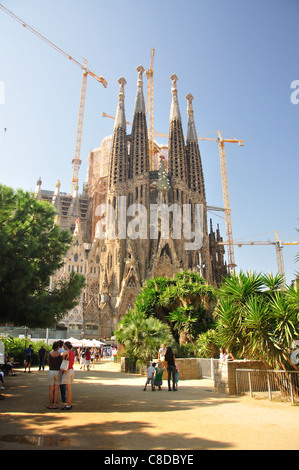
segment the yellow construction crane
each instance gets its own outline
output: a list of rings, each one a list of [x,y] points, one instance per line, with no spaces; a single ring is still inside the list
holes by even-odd
[[[149,150],[149,162],[150,170],[154,170],[154,79],[153,66],[154,60],[155,48],[151,48],[151,55],[150,66],[148,70],[146,70],[146,75],[148,79],[147,95],[146,110],[148,117],[148,128]]]
[[[289,242],[282,242],[278,236],[277,231],[275,231],[275,241],[232,241],[231,245],[236,245],[240,247],[244,245],[252,246],[257,245],[274,245],[276,249],[276,256],[277,260],[278,272],[283,278],[283,282],[285,286],[285,273],[283,253],[282,248],[286,245],[299,245],[299,241]],[[218,242],[217,245],[228,245],[228,242]]]
[[[72,162],[73,168],[73,173],[71,185],[71,193],[79,181],[79,170],[81,162],[80,158],[83,123],[85,103],[87,83],[87,76],[89,75],[94,78],[106,88],[107,86],[107,81],[101,76],[97,75],[87,68],[87,62],[84,58],[83,63],[81,63],[52,42],[21,19],[1,4],[0,3],[0,8],[23,26],[33,33],[64,56],[83,70],[83,75],[82,79],[80,101],[78,117],[75,152]]]
[[[223,196],[224,212],[225,216],[226,234],[227,253],[228,261],[228,265],[230,272],[233,272],[236,266],[235,262],[234,249],[232,229],[231,214],[228,181],[227,174],[227,170],[225,150],[224,143],[237,143],[241,146],[244,146],[244,140],[234,138],[226,139],[222,138],[220,131],[218,131],[218,139],[208,138],[198,138],[198,140],[204,140],[217,141],[219,144],[219,150],[220,162]]]

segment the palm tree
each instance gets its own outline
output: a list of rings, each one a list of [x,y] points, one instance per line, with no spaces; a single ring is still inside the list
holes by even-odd
[[[277,276],[247,273],[239,273],[227,278],[219,290],[219,302],[216,309],[217,323],[217,335],[223,345],[234,350],[239,357],[245,357],[249,359],[257,359],[262,361],[270,368],[285,368],[291,365],[297,369],[290,361],[291,342],[299,335],[298,303],[299,293],[294,287],[281,290],[283,280],[281,276]]]
[[[145,363],[155,357],[156,357],[161,344],[172,344],[173,340],[169,327],[154,317],[148,317],[142,312],[132,308],[125,316],[123,320],[119,324],[118,330],[115,332],[115,336],[119,343],[124,347],[126,355],[135,362]]]
[[[193,324],[197,322],[198,318],[194,306],[191,305],[179,307],[167,315],[167,319],[169,319],[173,324],[173,328],[178,332],[179,336],[179,345],[185,344],[190,342],[192,343],[194,339],[192,328]]]
[[[196,339],[196,349],[200,357],[205,358],[212,358],[217,356],[219,350],[217,334],[215,329],[211,329],[207,331],[200,334]]]
[[[148,316],[152,315],[164,322],[169,324],[175,336],[179,338],[180,345],[193,340],[199,331],[205,331],[211,323],[212,317],[212,312],[216,302],[216,298],[214,288],[208,285],[204,279],[197,273],[186,271],[179,272],[172,278],[159,277],[147,280],[136,300],[135,305],[136,310],[142,312]]]

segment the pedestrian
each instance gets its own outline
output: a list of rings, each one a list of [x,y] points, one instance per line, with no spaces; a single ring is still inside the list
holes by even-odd
[[[176,391],[175,384],[175,356],[171,347],[167,347],[167,349],[165,357],[165,361],[167,362],[168,382],[168,391]],[[171,382],[171,377],[172,379],[172,390],[170,384]]]
[[[26,370],[28,366],[28,373],[30,373],[31,364],[33,357],[33,352],[32,345],[29,345],[25,352],[25,368],[24,373],[26,373]]]
[[[86,353],[85,349],[81,349],[83,350],[80,350],[79,354],[80,358],[80,368],[81,370],[83,366],[83,370],[85,370],[85,351]]]
[[[88,347],[85,353],[85,362],[86,370],[88,370],[89,372],[90,368],[91,352],[89,348]]]
[[[65,352],[61,354],[63,358],[68,360],[69,362],[68,368],[67,371],[63,371],[62,374],[62,384],[66,384],[67,400],[67,405],[63,408],[61,409],[66,410],[71,410],[72,408],[72,385],[74,378],[74,371],[73,367],[74,363],[75,355],[74,351],[72,349],[72,344],[68,341],[64,342],[64,346],[66,350]]]
[[[179,371],[178,366],[179,365],[175,364],[175,370],[176,368],[175,373],[175,389],[178,390],[178,375]]]
[[[49,409],[57,409],[57,402],[59,391],[59,387],[61,383],[62,374],[61,373],[60,366],[62,362],[62,357],[59,351],[59,342],[57,341],[53,343],[53,350],[49,353],[48,360],[49,369],[48,374],[49,396],[49,405],[46,407]]]
[[[118,362],[117,361],[117,348],[114,347],[112,350],[112,354],[114,363]]]
[[[1,369],[0,372],[0,381],[1,387],[0,387],[1,389],[5,389],[4,384],[4,373]]]
[[[226,349],[225,360],[226,361],[232,361],[234,360],[234,356],[233,355],[229,350],[230,349]]]
[[[46,351],[43,345],[41,345],[41,347],[38,352],[39,360],[39,372],[42,368],[44,370],[45,361],[45,357]]]
[[[61,401],[62,403],[66,403],[66,385],[61,383],[59,389],[60,387]],[[63,346],[64,344],[64,343],[61,339],[59,342],[59,350],[58,350],[60,354],[65,352],[66,351]]]
[[[162,344],[161,348],[159,349],[158,356],[158,361],[159,359],[162,363],[165,370],[166,370],[166,366],[165,359],[166,349],[165,344]]]
[[[80,353],[80,348],[76,348],[74,352],[75,352],[75,362],[79,364],[80,362],[79,351]]]
[[[5,363],[1,368],[5,375],[9,376],[15,376],[15,374],[13,368],[14,362],[14,358],[12,357],[8,358],[7,354],[5,354]]]
[[[153,391],[155,391],[154,379],[155,377],[155,368],[156,364],[154,361],[151,366],[148,367],[147,372],[147,377],[145,385],[143,389],[143,391],[146,391],[146,388],[149,383],[151,383],[152,392]]]
[[[223,348],[221,346],[220,349],[219,359],[221,363],[224,362],[225,362],[225,353]]]
[[[91,351],[91,360],[90,358],[91,364],[91,369],[92,367],[95,368],[95,348],[92,348]]]
[[[97,347],[95,350],[95,363],[98,362],[99,362],[99,351]]]
[[[161,361],[158,361],[157,367],[155,369],[155,374],[154,385],[159,387],[158,388],[160,391],[163,382],[162,377],[163,379],[163,373],[164,369]]]

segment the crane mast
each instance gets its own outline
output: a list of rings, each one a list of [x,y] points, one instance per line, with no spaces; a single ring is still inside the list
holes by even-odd
[[[241,146],[244,146],[244,140],[234,138],[226,139],[222,138],[220,131],[218,131],[218,139],[213,138],[209,138],[199,137],[198,140],[215,141],[219,142],[219,151],[221,174],[223,197],[224,210],[226,231],[226,238],[227,252],[229,272],[233,273],[236,266],[235,261],[233,236],[232,231],[231,210],[230,205],[229,190],[227,172],[226,158],[225,151],[225,143],[237,143]]]
[[[81,163],[80,155],[81,153],[81,145],[83,128],[83,124],[85,103],[87,84],[87,80],[88,72],[83,70],[82,82],[81,87],[80,103],[79,107],[77,129],[76,138],[75,153],[73,161],[72,159],[73,170],[73,174],[71,184],[71,195],[76,187],[78,190],[79,179],[79,171]],[[86,59],[85,62],[86,65]]]
[[[284,260],[283,256],[282,247],[283,245],[278,236],[277,231],[275,231],[275,237],[276,245],[275,243],[276,249],[276,254],[278,269],[279,274],[281,274],[285,279],[285,273]]]
[[[233,241],[232,227],[231,216],[228,181],[227,172],[226,158],[225,153],[224,141],[219,131],[218,130],[219,140],[219,151],[220,161],[221,175],[223,195],[223,200],[225,215],[226,235],[227,243],[228,241],[227,247],[228,267],[231,273],[236,266],[235,261]]]
[[[0,8],[19,23],[61,54],[72,62],[80,67],[83,71],[79,109],[77,127],[76,138],[75,153],[72,161],[73,169],[73,173],[71,185],[71,194],[79,181],[79,170],[81,162],[80,158],[81,150],[81,145],[83,128],[83,124],[85,103],[87,83],[87,76],[89,75],[94,78],[106,88],[107,86],[107,81],[101,76],[99,76],[87,68],[87,63],[86,59],[83,60],[83,64],[74,58],[58,46],[44,36],[8,9],[1,4],[0,3]]]
[[[282,242],[278,236],[277,231],[275,231],[275,241],[231,241],[230,244],[233,245],[237,245],[241,247],[244,245],[254,246],[257,245],[274,245],[276,250],[276,254],[277,262],[278,273],[283,277],[283,285],[285,286],[286,282],[285,275],[285,271],[283,253],[283,246],[288,245],[299,245],[299,242],[296,241],[292,242]],[[228,245],[228,241],[224,242],[217,242],[218,245]]]

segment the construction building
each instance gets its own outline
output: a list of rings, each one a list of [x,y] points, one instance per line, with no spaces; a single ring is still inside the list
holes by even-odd
[[[61,193],[59,180],[53,192],[43,190],[41,180],[37,182],[37,198],[49,200],[57,209],[57,220],[61,227],[73,232],[73,242],[65,257],[65,264],[54,276],[53,283],[73,271],[84,274],[88,283],[82,293],[78,306],[68,313],[60,325],[65,327],[67,336],[102,337],[110,337],[121,319],[131,307],[145,280],[155,276],[173,276],[177,271],[190,270],[198,272],[211,284],[218,286],[222,276],[228,272],[224,259],[224,246],[216,243],[222,240],[219,229],[213,230],[212,221],[208,224],[204,177],[194,117],[191,93],[186,96],[188,120],[186,142],[184,136],[180,111],[176,75],[171,76],[171,101],[168,146],[162,146],[150,140],[149,136],[143,88],[144,67],[138,66],[137,88],[131,133],[127,133],[125,110],[125,78],[119,79],[119,92],[113,134],[103,139],[101,146],[91,151],[88,157],[87,177],[81,195],[76,184],[73,194]],[[161,213],[156,211],[157,218],[152,218],[152,209],[172,208],[168,214],[168,233],[163,224]],[[193,243],[190,234],[196,235],[201,230],[200,244]],[[120,224],[125,213],[126,228]],[[190,226],[186,233],[186,219]],[[150,159],[150,146],[154,149]],[[182,213],[186,209],[187,219]]]

